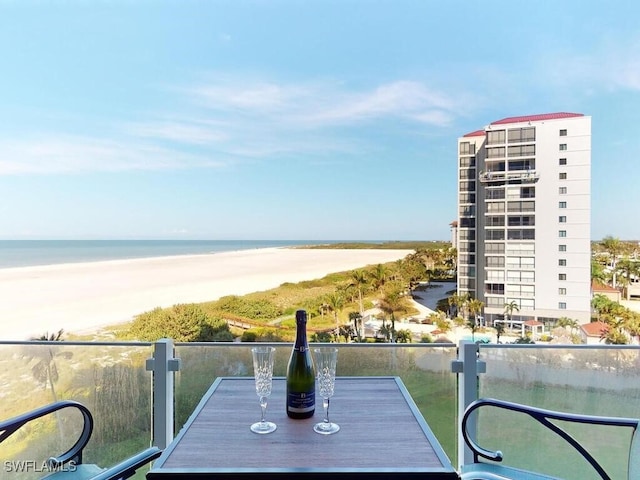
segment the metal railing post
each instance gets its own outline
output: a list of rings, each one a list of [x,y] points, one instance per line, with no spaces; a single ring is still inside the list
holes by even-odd
[[[146,371],[152,371],[152,445],[164,450],[174,438],[174,373],[180,369],[180,359],[174,357],[174,347],[173,340],[164,338],[154,343],[153,357],[146,361]]]
[[[460,423],[467,406],[478,398],[478,374],[486,372],[486,366],[485,362],[478,359],[479,347],[476,343],[464,340],[460,342],[458,352],[458,359],[452,362],[452,372],[462,375],[462,379],[458,374],[458,459],[459,467],[465,464],[473,463],[473,455],[470,449],[466,445],[462,437]],[[474,421],[468,425],[468,430],[472,437],[476,439],[476,426]]]

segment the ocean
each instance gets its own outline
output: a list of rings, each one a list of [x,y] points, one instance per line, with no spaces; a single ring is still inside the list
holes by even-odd
[[[222,252],[263,248],[338,243],[338,241],[278,240],[0,240],[0,268],[8,268],[112,260],[171,256],[180,255],[208,254]]]

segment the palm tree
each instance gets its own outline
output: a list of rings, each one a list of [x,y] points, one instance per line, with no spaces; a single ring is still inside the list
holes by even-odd
[[[354,331],[357,337],[358,342],[362,342],[363,335],[362,334],[362,315],[358,312],[349,312],[349,318],[353,323]]]
[[[477,299],[471,299],[468,304],[468,309],[470,314],[473,318],[473,321],[477,323],[478,318],[477,315],[482,312],[482,310],[484,306],[484,302],[481,301]]]
[[[376,290],[380,291],[386,282],[389,274],[388,270],[386,266],[382,264],[377,264],[373,269],[373,270],[369,272],[369,276],[372,280],[373,286]]]
[[[335,332],[336,340],[339,336],[339,323],[338,316],[339,312],[343,309],[345,301],[344,300],[344,296],[337,290],[327,296],[327,303],[330,310],[334,313],[335,327]]]
[[[518,303],[514,300],[512,300],[508,303],[504,303],[504,312],[507,317],[508,320],[510,325],[510,329],[514,328],[513,327],[512,320],[514,310],[515,311],[519,312],[519,307]]]
[[[624,274],[624,284],[626,287],[626,292],[625,299],[630,301],[630,287],[632,282],[640,276],[640,263],[627,258],[620,260],[618,267],[618,271]]]
[[[358,294],[359,310],[360,315],[362,315],[364,311],[363,302],[363,291],[368,283],[368,278],[366,272],[362,270],[353,270],[351,273],[351,283],[356,289]]]
[[[58,397],[55,386],[59,379],[59,373],[56,358],[71,359],[74,353],[68,351],[61,351],[58,346],[42,347],[27,347],[28,351],[24,356],[28,364],[35,360],[35,362],[31,369],[32,375],[46,390],[48,385],[52,395],[53,402],[58,402]],[[31,341],[56,342],[62,342],[63,328],[58,331],[50,335],[47,333],[36,338],[32,338]],[[63,424],[60,417],[60,412],[55,412],[56,417],[58,424],[58,430],[61,441],[65,438]]]
[[[568,318],[569,317],[562,317],[557,320],[557,326],[561,327],[568,328],[573,332],[578,329],[579,325],[577,320]]]
[[[617,271],[617,265],[618,259],[624,250],[624,246],[622,242],[617,238],[610,236],[606,236],[600,243],[603,249],[605,250],[609,257],[609,261],[608,262],[612,272],[612,287],[616,289]]]
[[[391,326],[389,339],[393,344],[395,333],[395,312],[399,311],[403,302],[402,291],[403,293],[403,286],[397,282],[396,283],[388,285],[385,289],[384,295],[379,305],[385,314],[390,315],[391,321]],[[383,325],[384,327],[384,320]]]
[[[60,351],[58,347],[53,346],[45,348],[39,348],[29,347],[28,353],[24,357],[28,364],[35,359],[35,362],[31,369],[33,377],[46,388],[48,387],[51,391],[53,402],[58,401],[55,385],[59,379],[59,373],[56,358],[70,359],[74,354],[69,351]],[[57,333],[48,334],[48,332],[36,338],[32,338],[33,341],[58,342],[62,341],[62,337],[64,330],[60,329]]]

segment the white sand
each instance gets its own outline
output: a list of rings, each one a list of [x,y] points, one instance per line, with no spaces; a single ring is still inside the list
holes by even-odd
[[[88,333],[97,331],[100,327],[128,322],[136,315],[157,307],[168,307],[175,304],[211,301],[226,295],[241,295],[276,287],[285,282],[295,282],[320,278],[328,274],[401,259],[413,251],[409,250],[353,250],[268,248],[214,254],[97,262],[21,268],[0,269],[0,340],[22,340],[63,329],[67,332]]]

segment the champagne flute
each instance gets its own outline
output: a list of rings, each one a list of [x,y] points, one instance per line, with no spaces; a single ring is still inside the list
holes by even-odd
[[[315,359],[316,375],[317,384],[319,388],[319,393],[323,399],[324,415],[324,420],[314,425],[314,432],[327,435],[335,433],[340,430],[340,425],[333,423],[329,420],[329,402],[334,393],[336,368],[338,349],[334,347],[320,347],[313,350]]]
[[[267,407],[267,400],[271,393],[272,387],[272,380],[275,351],[275,347],[255,347],[251,349],[252,353],[255,379],[256,392],[258,396],[261,409],[261,420],[251,425],[251,431],[258,434],[267,434],[276,430],[276,424],[265,420],[265,416]]]

